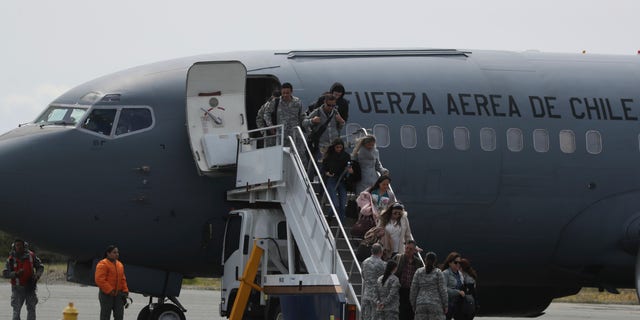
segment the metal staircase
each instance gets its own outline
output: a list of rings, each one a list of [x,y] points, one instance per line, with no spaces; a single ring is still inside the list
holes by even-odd
[[[344,227],[339,219],[333,219],[332,226],[327,221],[323,207],[318,199],[328,194],[326,187],[320,178],[319,196],[315,191],[307,173],[307,169],[302,159],[313,159],[301,129],[295,128],[293,137],[286,137],[289,147],[284,147],[284,138],[276,133],[274,146],[269,146],[264,137],[252,138],[252,133],[262,131],[258,129],[238,134],[238,177],[235,189],[227,191],[227,199],[232,201],[261,202],[275,202],[280,203],[286,218],[289,230],[298,248],[309,275],[319,275],[336,274],[348,304],[355,305],[360,313],[360,299],[362,285],[361,268]],[[328,214],[337,217],[336,210],[329,196],[325,196],[330,208]],[[316,164],[312,161],[312,169],[317,176],[321,176]],[[260,140],[264,140],[264,147],[260,147]],[[276,126],[280,131],[282,126]],[[289,272],[293,272],[291,266]]]

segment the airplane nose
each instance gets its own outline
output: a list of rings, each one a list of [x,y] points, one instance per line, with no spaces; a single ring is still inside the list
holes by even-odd
[[[33,129],[18,128],[0,137],[0,222],[0,229],[13,235],[18,235],[26,237],[34,230],[40,229],[39,222],[43,221],[42,217],[35,216],[34,212],[48,212],[44,208],[50,205],[38,199],[41,195],[52,190],[46,190],[42,182],[47,179],[47,173],[57,169],[55,165],[51,165],[47,158],[46,153],[41,146],[51,143],[50,139],[44,138],[42,134],[33,134]]]
[[[25,203],[20,195],[27,189],[24,167],[20,163],[19,146],[11,140],[4,139],[0,139],[0,221],[2,221],[0,228],[4,231],[13,234],[20,234],[21,229],[18,221],[25,217],[20,214],[25,214]]]

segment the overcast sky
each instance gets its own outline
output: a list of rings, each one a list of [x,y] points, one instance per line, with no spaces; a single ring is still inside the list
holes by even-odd
[[[605,54],[636,55],[640,48],[639,25],[640,0],[455,0],[388,1],[368,0],[275,1],[209,0],[205,1],[123,0],[98,1],[84,0],[3,0],[0,4],[0,132],[8,131],[21,123],[31,121],[50,102],[68,89],[97,77],[130,67],[162,60],[213,52],[265,49],[289,49],[409,47],[470,49],[493,49],[519,51],[534,49],[546,52]]]

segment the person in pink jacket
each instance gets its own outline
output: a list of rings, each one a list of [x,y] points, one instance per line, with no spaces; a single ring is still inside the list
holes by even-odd
[[[361,215],[368,216],[373,215],[375,221],[377,222],[381,212],[390,204],[395,202],[396,200],[395,196],[390,188],[391,177],[384,175],[379,177],[373,185],[364,191],[361,192],[356,200],[357,204],[361,208],[360,213]]]

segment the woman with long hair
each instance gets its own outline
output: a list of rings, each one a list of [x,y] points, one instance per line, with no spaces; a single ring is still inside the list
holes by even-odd
[[[386,208],[390,204],[396,201],[395,194],[391,191],[390,187],[391,177],[384,175],[378,178],[373,185],[372,185],[366,190],[361,192],[356,200],[357,204],[361,209],[360,214],[366,216],[372,216],[377,223],[381,211]]]
[[[378,278],[377,283],[378,300],[377,305],[377,310],[375,319],[380,320],[397,320],[399,317],[399,312],[400,298],[399,296],[400,282],[398,278],[395,274],[398,264],[392,260],[387,262],[384,274]]]
[[[445,314],[447,313],[448,303],[447,290],[444,284],[444,276],[440,269],[436,268],[437,255],[433,252],[428,252],[425,257],[425,266],[418,269],[414,275],[410,292],[410,301],[415,313],[414,320],[425,320],[430,319],[441,320],[445,319]]]
[[[367,135],[358,140],[351,156],[353,160],[358,161],[361,173],[361,180],[357,183],[355,192],[358,194],[374,183],[378,177],[378,172],[382,175],[388,175],[389,171],[383,167],[379,159],[379,152],[375,145],[377,139],[372,135]]]
[[[461,270],[460,266],[461,260],[461,255],[456,251],[449,253],[449,254],[441,267],[445,279],[449,302],[448,311],[446,315],[446,319],[449,320],[453,318],[460,319],[464,318],[461,314],[462,308],[466,300],[465,298],[466,294],[464,285],[469,276]]]
[[[326,180],[326,184],[329,195],[341,221],[345,221],[345,214],[347,198],[346,183],[344,179],[347,174],[354,173],[349,165],[350,158],[349,154],[345,151],[344,143],[339,137],[338,139],[333,140],[324,155],[322,161],[322,173]]]
[[[404,206],[398,202],[394,202],[382,211],[377,226],[382,228],[385,230],[385,234],[381,239],[381,243],[386,250],[383,259],[388,259],[395,254],[404,252],[404,244],[408,241],[412,239],[412,235],[407,213]]]
[[[476,270],[471,266],[471,262],[465,258],[460,259],[460,267],[462,271],[466,276],[464,281],[465,299],[465,304],[461,312],[463,316],[463,319],[472,320],[475,316],[476,310],[478,307],[477,282],[478,276]]]

